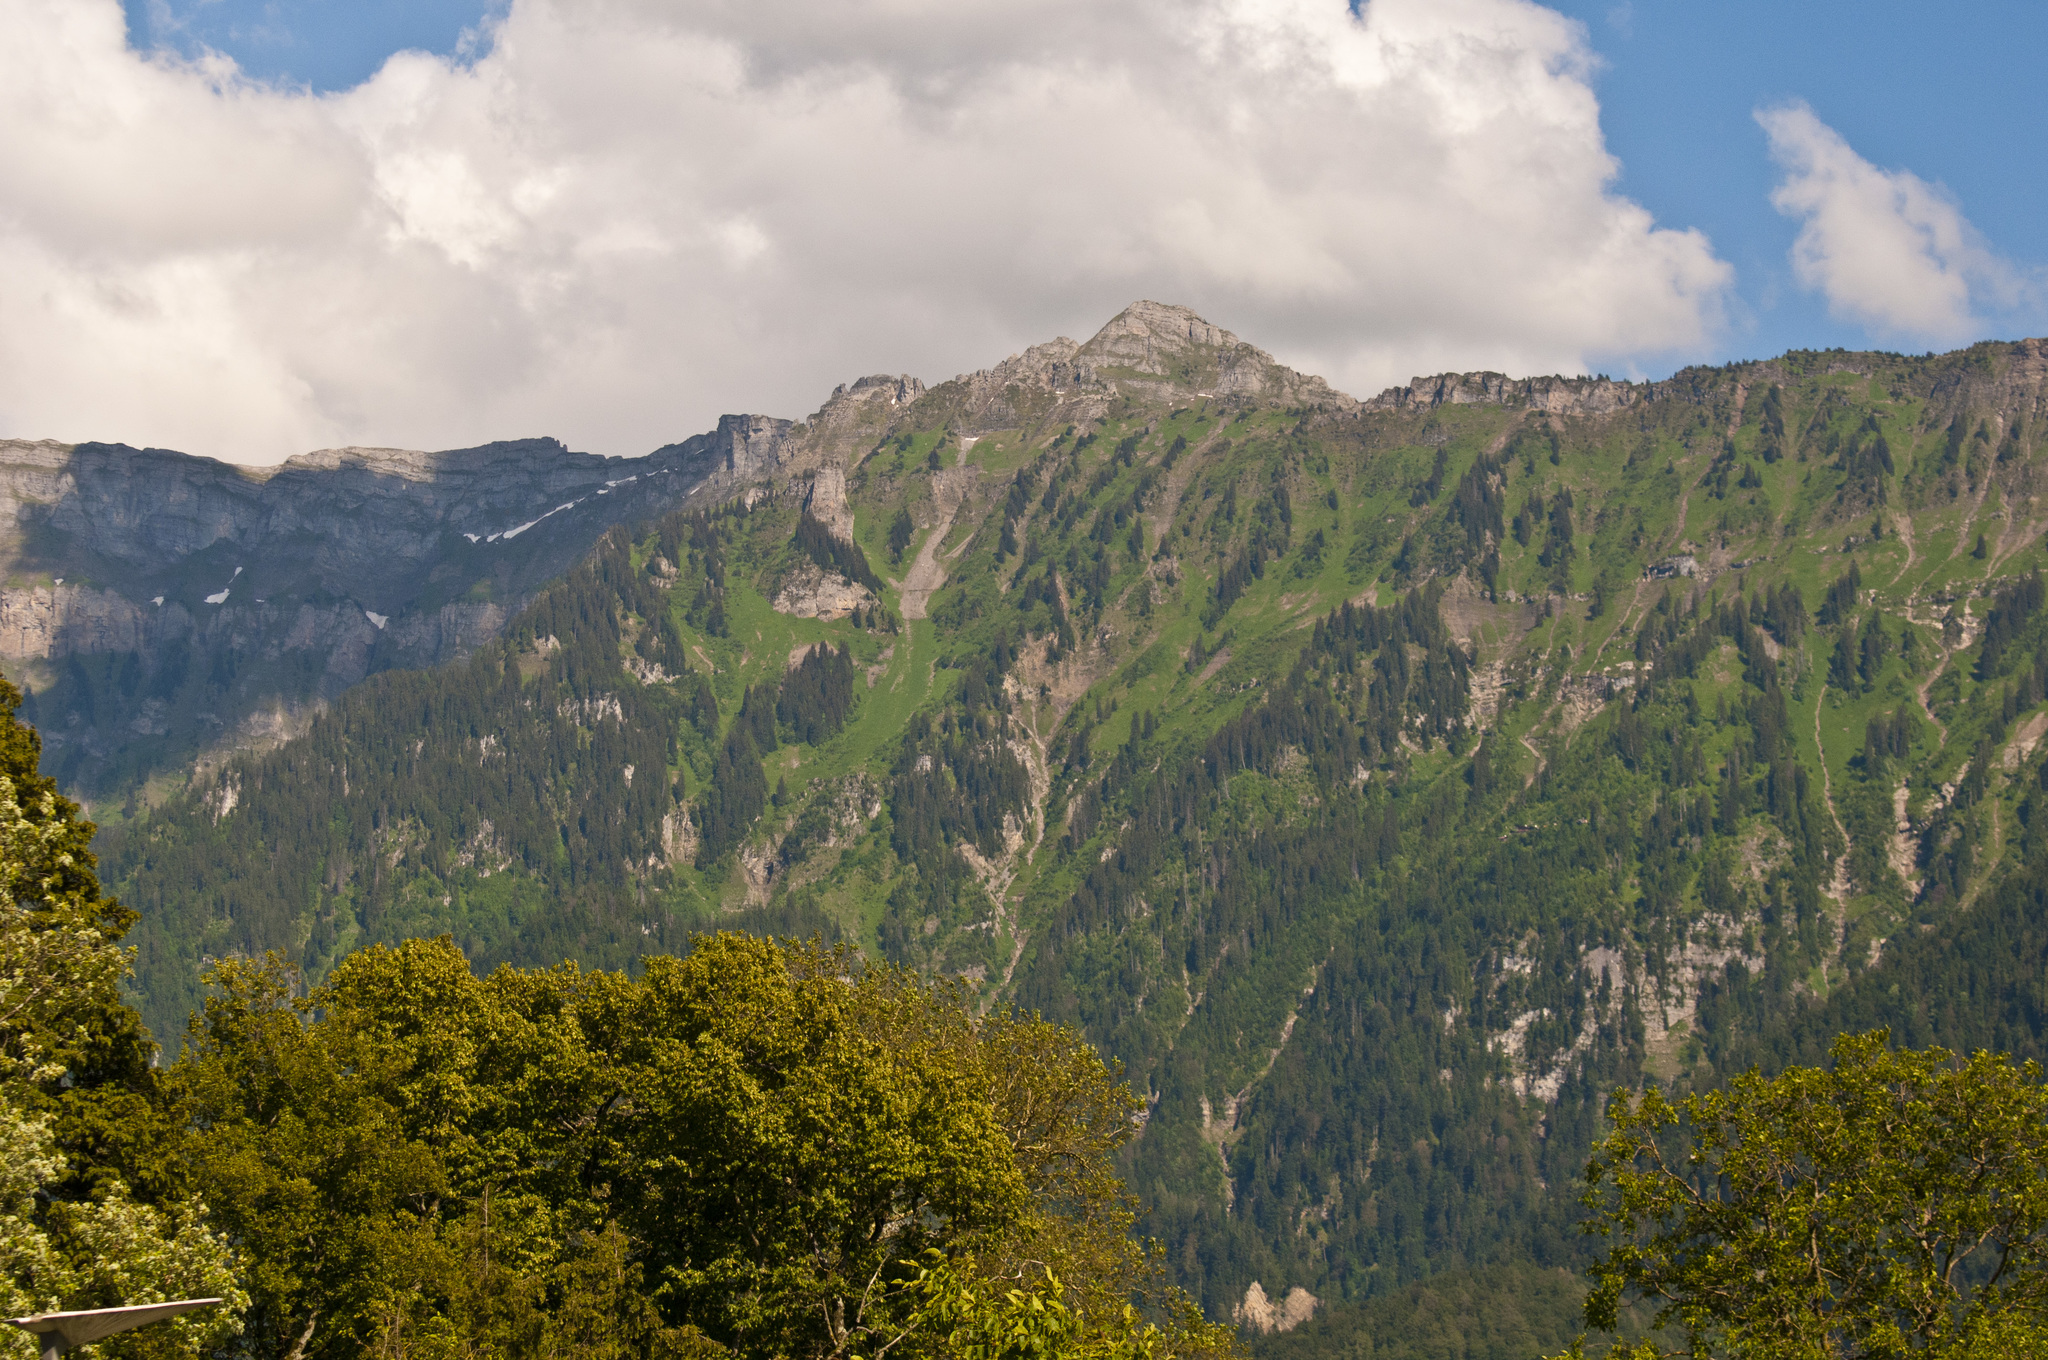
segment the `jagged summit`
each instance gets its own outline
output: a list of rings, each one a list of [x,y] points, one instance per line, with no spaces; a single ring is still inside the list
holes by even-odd
[[[1273,356],[1182,306],[1141,299],[1127,306],[1075,352],[1074,360],[1111,388],[1149,397],[1182,395],[1236,398],[1325,407],[1356,408],[1355,400],[1331,387],[1323,378],[1298,372],[1277,362]]]
[[[1130,382],[1150,378],[1181,386],[1194,383],[1219,395],[1263,396],[1275,376],[1324,385],[1320,379],[1307,379],[1279,365],[1271,356],[1184,307],[1143,300],[1131,304],[1107,323],[1080,349],[1078,357],[1101,372]]]
[[[1130,352],[1118,348],[1120,342],[1135,340],[1141,343],[1146,353],[1176,353],[1198,348],[1251,348],[1232,333],[1209,322],[1184,306],[1141,299],[1130,304],[1103,326],[1084,348],[1105,355]]]

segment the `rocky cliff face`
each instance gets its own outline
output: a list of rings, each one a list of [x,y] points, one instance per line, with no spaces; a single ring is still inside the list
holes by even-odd
[[[243,468],[161,449],[0,441],[0,666],[32,692],[31,711],[47,732],[50,767],[79,793],[105,796],[183,766],[209,748],[271,741],[280,730],[278,715],[306,712],[378,669],[430,666],[461,655],[497,634],[531,591],[566,570],[612,525],[651,518],[724,484],[762,475],[790,422],[729,416],[717,430],[634,460],[577,454],[548,438],[437,452],[358,448],[318,450],[271,469]]]

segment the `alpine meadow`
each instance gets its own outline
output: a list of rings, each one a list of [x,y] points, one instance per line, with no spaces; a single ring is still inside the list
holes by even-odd
[[[1828,1110],[1848,1128],[1902,1090],[2010,1116],[1997,1145],[2031,1148],[2048,1025],[2048,341],[1981,343],[1946,355],[1802,351],[1644,382],[1452,372],[1355,400],[1178,306],[1136,302],[1083,344],[1061,338],[940,385],[883,375],[842,386],[805,422],[732,416],[623,516],[591,521],[619,468],[590,471],[589,508],[500,537],[441,532],[433,598],[498,606],[457,643],[383,658],[322,691],[275,626],[202,626],[179,643],[81,633],[9,664],[21,709],[100,783],[62,789],[37,775],[35,733],[9,725],[0,831],[25,883],[5,964],[0,1077],[34,1166],[3,1186],[58,1282],[21,1306],[129,1301],[80,1262],[123,1232],[232,1305],[232,1320],[127,1342],[134,1354],[358,1355],[1257,1356],[1265,1360],[1508,1360],[1588,1346],[1674,1345],[1657,1311],[1724,1355],[2022,1354],[2048,1298],[1966,1252],[1921,1314],[1871,1288],[1887,1322],[1721,1318],[1694,1257],[1630,1258],[1702,1183],[1722,1183],[1739,1219],[1778,1182],[1736,1166],[1769,1127],[1816,1178],[1838,1164],[1795,1137]],[[154,695],[185,713],[300,711],[262,741],[185,744],[153,765],[118,746]],[[2048,1210],[2001,1222],[2014,1271],[2040,1282]],[[1713,1171],[1661,1180],[1643,1168],[1690,1137]],[[1673,1197],[1637,1211],[1587,1206],[1612,1187]],[[2048,1152],[1999,1192],[2034,1205]],[[1906,1212],[1873,1199],[1844,1233]]]

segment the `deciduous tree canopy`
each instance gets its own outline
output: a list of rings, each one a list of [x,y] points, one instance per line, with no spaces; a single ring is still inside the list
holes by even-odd
[[[928,1345],[930,1329],[1001,1328],[1017,1281],[1030,1297],[1115,1353],[1180,1353],[1224,1345],[1154,1280],[1110,1159],[1131,1131],[1135,1099],[1073,1034],[1027,1018],[975,1016],[957,992],[894,969],[866,967],[850,950],[708,936],[688,958],[651,958],[643,975],[503,968],[480,979],[445,938],[359,952],[310,994],[282,964],[225,963],[185,1055],[167,1074],[184,1131],[183,1158],[250,1256],[257,1355],[433,1354],[446,1338],[508,1356],[615,1348],[634,1354],[730,1350],[761,1357],[866,1355]],[[1150,1296],[1163,1332],[1126,1307]]]
[[[2039,1066],[1984,1052],[1959,1061],[1944,1049],[1893,1051],[1882,1030],[1837,1040],[1827,1068],[1792,1067],[1770,1081],[1753,1072],[1673,1105],[1656,1090],[1616,1093],[1608,1108],[1614,1129],[1597,1145],[1587,1172],[1590,1228],[1608,1243],[1585,1311],[1590,1325],[1611,1330],[1622,1300],[1638,1297],[1658,1306],[1657,1327],[1675,1323],[1687,1338],[1677,1350],[1647,1340],[1632,1352],[1641,1357],[1714,1353],[1760,1357],[2001,1356],[2039,1353],[2048,1343],[2048,1098]]]

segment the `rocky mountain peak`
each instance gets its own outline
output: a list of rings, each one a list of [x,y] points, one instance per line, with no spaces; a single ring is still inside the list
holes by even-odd
[[[1141,299],[1127,307],[1078,350],[1075,359],[1103,381],[1148,397],[1231,397],[1356,410],[1358,404],[1319,377],[1299,373],[1185,307]]]
[[[1105,364],[1118,364],[1164,373],[1160,362],[1196,351],[1222,349],[1243,350],[1265,363],[1273,362],[1271,356],[1240,340],[1236,335],[1205,320],[1188,308],[1141,299],[1131,304],[1102,327],[1081,350],[1089,357]]]
[[[819,414],[821,418],[842,402],[861,404],[879,399],[893,406],[907,404],[923,394],[926,389],[922,381],[913,376],[880,374],[862,377],[851,384],[838,385]]]
[[[1092,368],[1076,359],[1081,346],[1070,338],[1060,337],[1012,355],[991,368],[958,376],[940,390],[951,389],[958,397],[956,420],[963,429],[990,430],[1016,425],[1022,417],[1016,398],[1028,405],[1035,399],[1098,388]]]
[[[830,398],[800,427],[806,437],[801,443],[812,456],[797,460],[813,465],[824,462],[843,462],[862,441],[862,432],[893,420],[897,412],[925,396],[925,384],[915,376],[878,374],[836,387]]]

